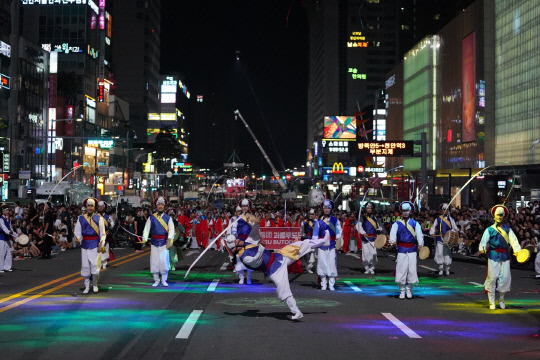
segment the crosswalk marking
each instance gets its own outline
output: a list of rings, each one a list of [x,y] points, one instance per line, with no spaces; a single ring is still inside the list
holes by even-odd
[[[186,339],[188,338],[203,310],[194,310],[189,316],[180,330],[176,336],[176,339]]]
[[[436,271],[438,270],[424,265],[419,265],[419,266],[432,271]]]
[[[362,290],[355,285],[350,281],[344,281],[344,283],[348,285],[350,287],[356,292],[362,292]]]
[[[403,323],[390,313],[382,313],[383,317],[384,316],[397,327],[403,332],[410,338],[422,338],[419,335]]]
[[[219,279],[214,279],[210,285],[208,286],[207,291],[210,292],[215,291],[217,286],[219,282]]]
[[[230,263],[226,262],[221,266],[220,271],[223,271],[227,269],[227,267],[229,264]]]
[[[485,285],[475,282],[469,282],[469,283],[478,287],[482,287]]]

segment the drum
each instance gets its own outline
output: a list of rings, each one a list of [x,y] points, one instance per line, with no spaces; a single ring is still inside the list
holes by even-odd
[[[386,245],[388,240],[386,235],[380,234],[378,234],[374,242],[375,248],[377,249],[381,249]]]
[[[16,239],[16,242],[23,246],[28,244],[29,242],[29,238],[28,236],[24,234],[20,234]]]
[[[528,261],[530,257],[531,253],[530,253],[529,249],[525,248],[521,250],[518,252],[513,254],[517,257],[517,261],[520,263],[524,263]]]
[[[447,232],[446,233],[443,239],[443,243],[449,247],[451,248],[455,247],[459,245],[459,236],[458,232],[451,230]]]
[[[419,251],[419,258],[420,260],[424,260],[430,257],[430,251],[429,247],[425,246],[423,246]]]

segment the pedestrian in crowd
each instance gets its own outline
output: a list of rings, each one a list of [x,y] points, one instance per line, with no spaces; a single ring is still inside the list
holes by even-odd
[[[168,285],[167,281],[169,269],[169,253],[168,249],[172,246],[175,231],[173,221],[170,216],[164,212],[166,200],[160,196],[154,202],[156,212],[151,215],[146,222],[143,234],[143,242],[151,241],[150,270],[154,279],[153,287],[157,287],[160,283],[160,274],[161,276],[161,285],[167,287]]]
[[[487,254],[488,260],[488,267],[487,276],[484,284],[484,288],[488,295],[489,306],[492,311],[496,309],[495,299],[497,290],[499,293],[499,305],[501,309],[505,309],[504,297],[506,293],[510,291],[511,283],[510,260],[510,249],[513,249],[515,254],[519,252],[521,248],[515,234],[508,224],[504,224],[504,219],[508,216],[509,212],[508,208],[503,205],[496,205],[490,210],[494,218],[494,224],[486,229],[482,237],[479,248],[482,253]]]
[[[418,283],[417,268],[417,250],[422,248],[424,244],[422,229],[419,223],[410,217],[414,211],[414,206],[410,201],[405,201],[400,204],[399,208],[401,215],[401,219],[393,224],[391,228],[389,239],[389,244],[397,244],[397,252],[395,281],[399,286],[400,292],[399,299],[412,298],[412,285]]]
[[[94,294],[98,292],[98,278],[100,271],[97,258],[100,254],[101,249],[105,244],[106,237],[105,224],[105,220],[100,215],[95,213],[94,210],[98,202],[96,198],[86,198],[83,203],[86,213],[78,217],[74,232],[76,238],[81,247],[81,275],[84,279],[84,288],[83,293],[88,294],[90,287],[90,281],[92,280],[93,290]]]

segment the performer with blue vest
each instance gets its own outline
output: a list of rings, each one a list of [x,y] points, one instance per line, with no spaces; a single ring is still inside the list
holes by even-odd
[[[440,205],[443,214],[434,220],[430,230],[430,235],[435,236],[436,238],[436,249],[434,259],[439,267],[439,275],[443,275],[443,271],[447,277],[450,273],[450,267],[452,263],[452,249],[443,243],[443,241],[445,236],[448,231],[459,231],[454,220],[449,213],[443,217],[448,208],[448,204],[445,203]]]
[[[244,241],[249,244],[258,244],[261,238],[258,236],[254,237],[259,241],[253,239],[250,235],[253,232],[258,234],[260,220],[249,212],[251,208],[251,201],[248,199],[243,199],[239,204],[241,211],[238,216],[239,220],[231,226],[231,234],[235,236],[238,239]],[[252,284],[251,275],[252,277],[253,270],[243,264],[238,255],[236,254],[235,271],[239,277],[239,284],[244,284],[244,271],[246,271],[247,279],[247,284]],[[234,221],[237,217],[235,217],[230,221]],[[252,228],[256,225],[255,229]]]
[[[257,230],[259,224],[256,224],[248,236],[249,242],[246,240],[242,240],[232,235],[227,236],[226,241],[227,246],[232,252],[237,254],[242,262],[250,269],[261,271],[275,283],[277,296],[281,301],[285,302],[293,314],[290,319],[297,320],[304,316],[298,307],[291,291],[290,286],[287,267],[314,249],[329,241],[330,235],[328,231],[322,233],[325,237],[320,239],[316,237],[309,239],[292,243],[277,251],[267,250],[264,246],[260,244],[260,236]]]
[[[105,230],[107,234],[113,229],[114,225],[114,220],[106,212],[108,205],[105,201],[98,201],[98,213],[104,218],[105,222]],[[107,263],[109,259],[110,249],[110,245],[106,238],[105,246],[105,250],[101,252],[102,269],[106,269]]]
[[[397,249],[398,253],[396,261],[396,269],[395,282],[399,285],[400,291],[399,299],[405,299],[405,295],[408,299],[412,299],[412,284],[418,284],[417,267],[417,251],[423,247],[424,241],[421,226],[418,222],[410,217],[415,208],[413,204],[409,201],[404,201],[399,206],[401,218],[392,225],[389,237],[389,244],[397,243]]]
[[[508,216],[509,212],[507,208],[503,205],[496,205],[490,210],[494,218],[494,224],[485,230],[479,245],[479,250],[483,253],[487,253],[488,261],[488,265],[487,276],[484,285],[485,292],[487,291],[490,309],[496,310],[495,299],[496,290],[499,292],[499,305],[501,309],[505,309],[504,296],[506,292],[510,291],[511,282],[510,261],[510,256],[509,252],[512,247],[514,253],[518,253],[521,249],[519,242],[515,234],[509,225],[503,224],[504,218]]]
[[[367,202],[365,205],[365,211],[357,223],[356,228],[361,235],[362,247],[362,262],[365,268],[365,274],[374,274],[375,265],[378,261],[377,256],[377,250],[375,247],[375,240],[378,234],[381,234],[384,230],[381,224],[374,214],[375,206],[372,202]]]
[[[327,283],[329,291],[334,291],[335,280],[338,275],[337,270],[336,243],[336,239],[340,239],[342,235],[341,225],[338,219],[331,215],[334,205],[332,201],[328,200],[324,200],[322,204],[323,212],[322,218],[316,221],[313,233],[313,238],[325,238],[325,232],[328,231],[329,235],[328,239],[322,246],[318,247],[317,273],[321,279],[321,290],[327,290]]]
[[[175,230],[172,218],[164,212],[166,202],[164,198],[160,196],[153,201],[157,211],[150,216],[147,221],[144,228],[142,241],[146,243],[150,237],[151,245],[150,270],[153,275],[154,284],[151,286],[156,287],[160,284],[160,273],[161,275],[161,284],[166,287],[169,286],[167,282],[169,267],[169,250],[174,240]]]
[[[307,220],[303,221],[301,229],[301,236],[302,240],[309,239],[313,238],[313,228],[316,222],[316,215],[314,209],[310,209]],[[313,273],[313,269],[315,261],[315,256],[314,252],[310,252],[308,256],[309,256],[307,261],[308,263],[305,270],[309,273]]]
[[[102,216],[94,212],[95,207],[98,202],[96,198],[86,198],[82,204],[85,209],[85,214],[79,216],[74,230],[74,234],[77,242],[81,245],[81,275],[84,279],[85,288],[82,293],[86,294],[89,292],[90,280],[92,277],[93,289],[94,294],[98,292],[98,287],[97,283],[100,270],[97,259],[100,254],[100,250],[105,244],[106,235],[105,226],[105,221]]]
[[[9,218],[9,208],[6,204],[1,204],[0,207],[2,212],[2,216],[0,218],[0,273],[4,273],[5,271],[10,272],[12,271],[12,253],[11,238],[16,236],[16,234],[11,226],[11,222]]]

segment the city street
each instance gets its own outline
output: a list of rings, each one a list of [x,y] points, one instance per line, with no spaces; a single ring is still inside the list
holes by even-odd
[[[535,359],[540,358],[540,281],[530,269],[512,268],[512,290],[506,297],[507,310],[490,310],[482,286],[486,271],[485,260],[456,256],[450,277],[439,276],[432,258],[418,262],[420,284],[413,288],[414,299],[398,300],[399,290],[393,279],[394,257],[393,253],[381,253],[375,275],[365,275],[357,254],[338,254],[339,277],[335,292],[317,290],[317,274],[290,274],[291,288],[304,317],[299,321],[290,321],[287,307],[276,298],[273,284],[265,280],[262,273],[254,273],[252,285],[238,285],[236,275],[228,267],[228,257],[221,252],[209,251],[184,280],[185,271],[199,253],[196,249],[187,251],[186,257],[169,276],[169,287],[151,287],[148,247],[144,253],[135,253],[130,249],[115,249],[117,259],[100,275],[100,293],[83,295],[79,249],[66,251],[49,260],[26,260],[13,263],[13,272],[0,274],[0,353],[3,359],[307,359],[363,358],[368,359],[428,359],[500,359],[504,358]]]

